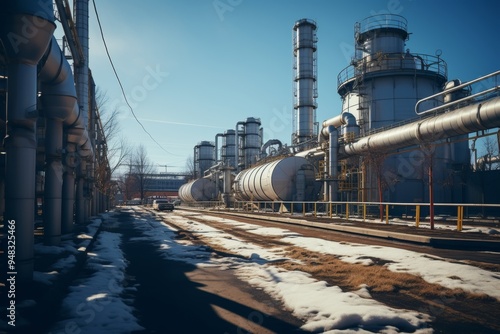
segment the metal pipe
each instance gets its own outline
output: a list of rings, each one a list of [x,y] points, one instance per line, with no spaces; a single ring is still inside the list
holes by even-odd
[[[350,113],[346,112],[344,112],[344,113],[324,121],[322,124],[321,136],[326,139],[328,139],[330,134],[329,130],[329,126],[333,126],[336,128],[340,128],[341,126],[348,125],[356,126],[356,120],[354,115]]]
[[[343,114],[341,114],[331,118],[324,121],[323,120],[322,127],[322,132],[324,131],[326,136],[327,134],[328,136],[328,128],[329,126],[333,126],[336,128],[338,128],[345,124],[346,124],[344,119]]]
[[[236,123],[235,132],[235,142],[236,148],[235,146],[236,162],[235,160],[236,166],[235,166],[238,172],[239,171],[243,168],[240,168],[240,156],[241,158],[242,154],[240,154],[240,145],[239,126],[241,125],[245,125],[246,122],[244,121],[240,121]]]
[[[456,86],[452,88],[446,89],[443,91],[433,95],[427,97],[418,101],[415,106],[415,113],[418,115],[422,115],[430,112],[434,112],[440,109],[448,107],[451,105],[466,101],[478,96],[484,95],[490,92],[500,89],[500,86],[497,85],[494,87],[458,100],[454,100],[448,103],[423,111],[419,111],[419,107],[421,103],[437,98],[468,87],[472,84],[495,76],[500,75],[500,70],[486,75],[473,80]]]
[[[84,128],[86,128],[88,124],[89,102],[89,70],[88,66],[89,50],[89,36],[88,19],[89,15],[88,10],[88,0],[76,0],[74,3],[75,23],[77,32],[83,52],[83,60],[78,67],[75,68],[75,74],[78,100],[82,113]],[[76,218],[77,220],[77,224],[81,224],[86,221],[88,210],[88,200],[82,196],[84,196],[84,184],[87,180],[86,170],[87,172],[87,161],[83,160],[79,169],[80,173],[76,174],[79,179],[77,186],[77,202],[80,204],[76,206],[77,210],[81,210],[84,212],[77,212]]]
[[[76,180],[75,209],[75,221],[76,225],[85,223],[85,210],[84,205],[85,207],[84,190],[84,175],[86,175],[86,163],[80,163],[76,169],[77,175],[79,175]]]
[[[282,147],[282,143],[280,140],[276,139],[269,139],[263,146],[262,144],[261,151],[261,156],[264,157],[266,156],[266,149],[272,145],[278,145],[279,147],[279,149],[277,150],[281,151]]]
[[[198,178],[197,172],[196,168],[197,154],[198,145],[195,145],[193,149],[193,178],[196,179]]]
[[[8,58],[8,89],[9,95],[7,105],[7,134],[5,138],[6,164],[5,201],[6,209],[4,223],[10,222],[15,226],[16,248],[16,263],[17,279],[19,283],[31,281],[33,276],[34,238],[34,228],[36,153],[37,87],[37,65],[46,50],[55,27],[51,1],[11,1],[2,9],[8,11],[1,38],[6,49]]]
[[[45,243],[49,245],[55,245],[59,244],[61,235],[62,215],[62,198],[63,176],[62,159],[63,137],[63,121],[70,118],[73,107],[76,102],[76,96],[73,82],[69,75],[71,71],[60,50],[54,37],[53,36],[45,57],[45,61],[39,75],[42,85],[41,101],[45,111],[46,121],[46,140],[45,145],[46,155],[46,167],[44,198],[44,233]]]
[[[500,161],[500,157],[499,155],[495,156],[490,155],[486,155],[484,156],[479,158],[475,160],[475,168],[473,169],[485,170],[485,168],[486,164],[490,164],[490,165],[494,163],[499,163]]]
[[[231,191],[232,181],[232,177],[231,170],[233,169],[230,165],[226,165],[222,168],[223,176],[223,190],[222,199],[226,207],[228,208],[232,206],[232,196]]]
[[[61,218],[62,212],[61,208],[62,200],[63,172],[62,163],[63,129],[63,125],[61,119],[46,118],[45,143],[45,153],[46,161],[45,178],[44,201],[44,235],[45,243],[49,245],[58,245],[61,240]]]
[[[329,201],[336,201],[336,195],[338,191],[337,176],[338,154],[338,130],[334,126],[330,125],[328,128],[329,132],[329,162],[328,160],[329,171],[328,172],[330,180],[329,195]]]
[[[85,157],[92,155],[92,150],[84,122],[80,114],[76,98],[76,92],[71,68],[53,36],[49,49],[45,56],[45,61],[39,75],[42,85],[41,101],[44,107],[48,125],[51,126],[51,130],[47,129],[46,135],[54,140],[46,141],[47,161],[47,166],[52,166],[51,172],[46,174],[46,206],[48,210],[44,216],[45,236],[46,242],[50,244],[57,244],[63,231],[67,233],[72,231],[73,214],[68,211],[73,211],[73,203],[68,201],[75,196],[65,192],[63,197],[63,187],[68,191],[75,187],[64,185],[60,182],[75,182],[71,176],[75,170],[69,170],[66,179],[63,175],[62,160],[63,135],[62,130],[63,124],[68,128],[66,140],[76,146],[80,154]],[[61,201],[71,208],[61,208]],[[69,221],[62,221],[66,219],[72,219]],[[54,130],[57,134],[51,133]],[[78,162],[83,161],[79,158]],[[59,210],[54,212],[51,210]]]
[[[218,133],[217,135],[216,133],[215,140],[215,163],[219,162],[218,161],[218,152],[219,148],[218,143],[218,138],[220,137],[224,137],[224,134],[220,133]]]
[[[401,148],[419,144],[433,142],[442,139],[492,128],[500,126],[500,96],[482,103],[468,106],[448,112],[448,113],[407,124],[396,128],[364,137],[355,142],[344,145],[339,148],[339,155],[343,157],[368,154],[370,152],[387,152]]]
[[[73,229],[75,193],[75,168],[79,163],[80,156],[76,152],[76,145],[73,143],[67,143],[66,150],[63,161],[64,165],[62,192],[61,224],[61,233],[64,234],[71,232]]]

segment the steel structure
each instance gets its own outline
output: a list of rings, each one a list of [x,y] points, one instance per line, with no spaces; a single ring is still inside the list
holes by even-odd
[[[350,65],[338,74],[338,92],[343,100],[342,113],[348,112],[354,116],[362,136],[391,127],[401,122],[406,122],[415,118],[414,108],[417,101],[431,95],[441,92],[447,79],[447,66],[443,59],[437,56],[414,53],[404,47],[408,39],[407,20],[398,15],[386,14],[368,17],[355,25],[355,39],[356,53]],[[420,167],[405,170],[401,168],[402,162],[412,159],[412,153],[387,156],[372,150],[372,154],[350,164],[354,170],[364,166],[364,181],[360,189],[356,189],[355,193],[349,194],[351,199],[373,201],[381,200],[411,202],[426,199],[426,173],[422,171],[429,162],[422,163]],[[436,191],[436,199],[442,202],[450,201],[452,194],[463,193],[459,183],[452,179],[455,172],[465,169],[469,162],[467,142],[445,144],[435,150],[432,162],[435,166],[434,173],[434,181],[438,184],[449,184]],[[427,109],[435,107],[443,103],[443,96],[427,100],[423,107]],[[351,138],[357,136],[358,129],[343,126],[341,130],[343,137],[355,131]]]
[[[0,82],[9,84],[0,86],[1,100],[9,102],[0,106],[2,122],[7,125],[4,135],[5,151],[0,162],[3,172],[0,178],[6,187],[0,191],[5,202],[4,220],[15,222],[16,252],[16,269],[19,281],[28,282],[32,279],[34,258],[33,252],[35,213],[42,202],[45,244],[58,245],[62,234],[73,232],[74,216],[77,223],[84,223],[92,213],[102,212],[107,206],[101,195],[110,184],[109,165],[107,159],[107,147],[97,107],[89,108],[89,104],[95,107],[93,92],[89,84],[88,49],[88,2],[78,0],[75,5],[79,13],[79,24],[74,28],[67,1],[60,0],[56,1],[64,31],[71,34],[64,37],[74,52],[75,63],[82,71],[79,75],[81,82],[76,87],[71,67],[52,34],[56,28],[52,1],[4,1],[0,13],[0,35],[2,47],[0,51]]]
[[[316,54],[317,50],[317,39],[316,34],[317,26],[314,21],[307,19],[301,19],[295,23],[293,30],[294,76],[294,127],[295,127],[292,139],[293,144],[301,148],[308,148],[307,143],[315,139],[317,134],[314,125],[316,121],[316,111],[317,105],[316,101],[317,95],[317,58]]]

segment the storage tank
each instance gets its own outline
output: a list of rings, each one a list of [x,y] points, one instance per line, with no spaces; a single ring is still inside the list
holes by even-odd
[[[293,156],[280,159],[245,170],[239,173],[236,177],[233,185],[236,198],[241,200],[280,201],[305,201],[314,199],[314,172],[313,165],[305,158]]]
[[[249,117],[245,120],[247,121],[237,123],[238,138],[238,148],[239,154],[238,168],[241,170],[247,168],[252,165],[256,163],[259,157],[260,153],[260,149],[262,145],[262,133],[261,122],[259,118]],[[242,125],[242,129],[238,128],[239,125]]]
[[[440,52],[435,56],[410,52],[405,46],[409,36],[406,19],[398,15],[385,14],[368,17],[355,25],[355,41],[356,53],[350,65],[338,74],[338,92],[342,99],[342,113],[350,113],[355,116],[361,136],[417,118],[414,110],[416,102],[425,97],[441,92],[447,79],[447,65],[440,57]],[[357,186],[356,197],[362,191],[364,196],[358,200],[379,201],[379,184],[384,184],[384,201],[412,202],[426,200],[426,163],[421,154],[411,153],[388,156],[372,156],[370,161],[364,161],[365,170],[364,183]],[[433,150],[434,178],[436,184],[452,184],[449,176],[469,163],[467,142],[447,144]],[[453,193],[461,193],[460,189],[441,187],[435,194],[436,201],[449,202]],[[425,108],[431,108],[442,104],[442,99],[428,101]],[[383,166],[375,166],[374,161],[383,161]],[[382,180],[377,180],[377,173],[383,173]],[[420,160],[416,161],[417,154]],[[361,170],[361,164],[357,168]]]
[[[221,160],[226,164],[232,167],[237,167],[236,162],[236,141],[235,130],[229,129],[224,132],[223,141],[221,152]]]
[[[214,182],[209,178],[201,178],[182,185],[179,189],[178,193],[181,200],[189,203],[201,201],[207,201],[215,199],[216,193],[216,186]]]
[[[205,171],[215,164],[215,143],[208,141],[202,141],[197,145],[195,146],[194,151],[194,162],[195,174],[200,177],[203,176]]]

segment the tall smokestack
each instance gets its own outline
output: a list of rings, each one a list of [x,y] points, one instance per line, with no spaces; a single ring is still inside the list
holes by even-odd
[[[317,27],[314,21],[306,19],[301,19],[296,22],[293,28],[294,32],[293,37],[294,63],[294,123],[293,144],[297,145],[301,145],[310,140],[317,137],[316,131],[314,125],[316,117],[315,113],[317,106],[316,100],[317,96],[317,76],[316,41],[317,43],[316,31]]]

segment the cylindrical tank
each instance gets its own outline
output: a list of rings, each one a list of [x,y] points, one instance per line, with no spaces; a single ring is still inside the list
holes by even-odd
[[[294,32],[293,38],[294,62],[294,92],[295,100],[294,107],[295,111],[294,134],[294,144],[300,144],[307,141],[316,136],[314,125],[316,116],[315,116],[317,92],[316,53],[316,31],[317,27],[314,21],[306,19],[301,19],[295,23],[293,28]]]
[[[362,52],[362,58],[367,57],[368,60],[375,59],[376,55],[389,53],[396,54],[403,54],[405,43],[408,37],[407,26],[407,20],[402,16],[390,14],[371,16],[356,24],[355,29],[355,34],[356,42]]]
[[[405,43],[408,38],[407,20],[398,15],[384,14],[370,17],[355,25],[355,43],[357,52],[353,61],[338,75],[338,92],[342,98],[342,113],[351,113],[355,117],[362,136],[375,131],[392,126],[400,122],[405,122],[416,117],[414,110],[416,102],[423,98],[440,92],[447,79],[447,65],[439,56],[411,53],[405,49]],[[370,163],[366,163],[364,182],[360,187],[365,192],[363,196],[368,201],[388,200],[405,202],[424,201],[426,197],[426,166],[431,162],[421,158],[417,164],[415,157],[417,153],[413,152],[383,157],[372,156]],[[434,173],[434,183],[439,184],[451,184],[448,176],[454,174],[450,167],[456,168],[460,165],[468,165],[468,154],[457,155],[452,152],[468,152],[467,141],[437,147],[433,155]],[[435,194],[436,200],[444,202],[451,201],[452,188],[441,187]],[[442,101],[432,100],[426,107],[430,108],[442,104]],[[379,198],[381,183],[385,190],[382,199]]]
[[[209,178],[201,178],[182,185],[179,189],[178,193],[180,198],[182,201],[192,203],[190,202],[206,201],[213,200],[216,194],[216,186],[214,182]]]
[[[224,132],[222,148],[221,155],[221,160],[226,164],[227,164],[232,167],[236,167],[236,141],[235,130],[231,129],[228,130]]]
[[[243,200],[280,201],[305,200],[312,200],[314,196],[314,172],[312,164],[304,158],[295,156],[293,157],[288,157],[258,166],[242,171],[236,177],[234,183],[234,189],[236,198]],[[301,181],[298,189],[297,181]]]
[[[257,118],[249,117],[244,124],[243,149],[243,154],[246,167],[250,166],[256,162],[259,157],[260,152],[260,148],[262,145],[262,139],[260,133],[261,120]]]
[[[204,172],[208,169],[215,164],[215,146],[213,142],[206,141],[202,141],[197,145],[195,147],[195,169],[198,176],[203,176]]]

